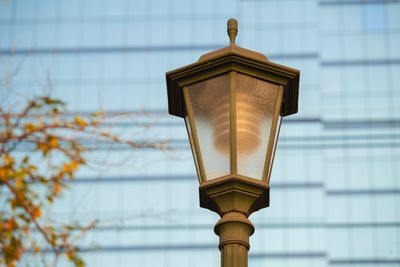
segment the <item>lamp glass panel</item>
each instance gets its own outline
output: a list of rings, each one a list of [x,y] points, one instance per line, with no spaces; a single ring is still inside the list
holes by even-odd
[[[238,73],[236,83],[236,115],[237,161],[238,174],[261,180],[263,176],[264,167],[266,158],[267,151],[269,143],[275,108],[277,104],[279,86],[250,76]]]
[[[278,141],[282,117],[280,114],[277,121],[277,124],[274,135],[272,153],[270,159],[266,159],[269,160],[269,164],[265,166],[268,166],[268,170],[264,170],[268,172],[267,179],[269,185],[269,182],[272,171],[273,162],[276,149]]]
[[[230,174],[230,121],[229,108],[230,76],[226,74],[218,76],[187,86],[189,95],[189,100],[192,108],[193,116],[197,134],[198,141],[204,167],[205,178],[209,180]]]
[[[186,114],[185,118],[185,122],[188,135],[191,148],[194,161],[196,169],[197,174],[200,182],[201,182],[200,176],[200,172],[196,148],[194,144],[193,137],[192,124],[191,126],[189,118]]]

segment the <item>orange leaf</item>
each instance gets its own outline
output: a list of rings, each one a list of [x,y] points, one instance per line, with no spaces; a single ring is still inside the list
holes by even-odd
[[[33,249],[35,254],[41,253],[40,252],[40,247],[38,246],[34,246],[34,248]]]
[[[4,154],[3,156],[3,160],[5,164],[6,165],[10,165],[14,164],[15,161],[14,160],[9,154]]]
[[[41,150],[43,154],[43,155],[47,155],[47,154],[49,150],[49,145],[46,143],[38,143],[37,145],[37,149]]]
[[[13,198],[10,202],[10,204],[13,210],[14,209],[17,207],[18,201],[16,198]]]
[[[9,171],[8,168],[4,167],[0,167],[0,180],[8,180],[9,177],[8,176]]]
[[[29,232],[29,227],[26,225],[22,228],[22,231],[26,236]]]
[[[18,225],[15,219],[13,218],[9,219],[6,223],[5,227],[8,231],[12,231],[14,229],[18,227]]]
[[[58,138],[54,136],[49,136],[48,139],[48,146],[51,148],[56,148],[58,145]]]
[[[59,183],[55,183],[52,188],[52,192],[55,194],[58,194],[61,190],[62,187],[61,186]]]
[[[40,217],[41,215],[41,209],[38,207],[34,207],[33,212],[32,210],[32,215],[35,219]]]

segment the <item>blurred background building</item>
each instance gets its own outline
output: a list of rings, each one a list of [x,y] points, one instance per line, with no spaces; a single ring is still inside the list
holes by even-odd
[[[70,0],[52,1],[10,0],[0,2],[0,68],[19,67],[12,89],[27,96],[41,92],[47,76],[52,83],[52,94],[67,101],[72,113],[102,110],[109,113],[134,112],[133,117],[112,123],[109,127],[123,135],[154,140],[169,140],[175,151],[130,150],[93,143],[97,150],[93,157],[102,161],[105,157],[119,164],[129,158],[129,163],[116,166],[82,170],[61,202],[53,208],[53,215],[60,220],[87,222],[97,218],[99,226],[87,234],[81,244],[81,250],[89,266],[166,266],[219,266],[218,238],[212,231],[217,215],[198,206],[198,184],[183,121],[167,115],[165,72],[195,61],[204,53],[227,45],[226,20],[233,16],[239,20],[238,45],[266,54],[271,61],[301,69],[299,113],[284,121],[274,166],[271,189],[271,207],[250,216],[257,230],[251,239],[249,267],[306,266],[400,266],[400,2],[396,0],[244,0],[226,1],[204,0],[151,0],[141,1],[119,0],[108,1]]]

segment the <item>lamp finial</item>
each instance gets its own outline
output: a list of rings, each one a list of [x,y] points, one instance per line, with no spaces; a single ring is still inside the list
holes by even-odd
[[[230,39],[230,45],[235,45],[235,39],[237,35],[238,31],[238,23],[236,19],[232,18],[228,20],[227,25],[227,29],[228,35]]]

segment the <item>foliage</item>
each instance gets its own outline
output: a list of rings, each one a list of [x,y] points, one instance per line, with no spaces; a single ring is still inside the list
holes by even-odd
[[[79,254],[79,249],[76,242],[84,233],[95,226],[95,221],[85,226],[73,225],[56,225],[46,217],[46,209],[53,204],[67,186],[68,180],[74,179],[76,173],[80,167],[87,164],[86,153],[90,150],[78,139],[83,137],[89,140],[100,140],[127,145],[135,149],[140,148],[165,149],[164,144],[154,143],[138,143],[127,140],[123,140],[117,135],[100,130],[99,126],[104,120],[104,113],[96,113],[84,118],[80,116],[69,116],[62,101],[47,96],[32,98],[20,112],[0,110],[0,185],[0,197],[1,203],[5,203],[0,211],[0,265],[11,267],[17,265],[24,253],[38,254],[45,266],[49,265],[49,252],[54,256],[53,266],[57,263],[59,257],[64,256],[76,266],[84,266],[84,262]]]

